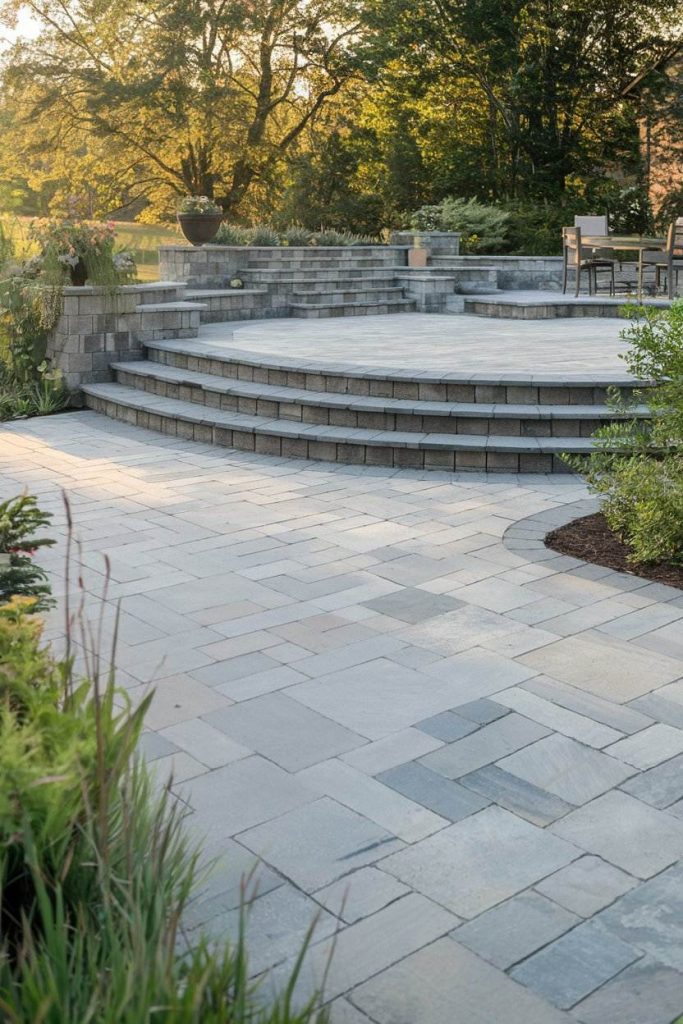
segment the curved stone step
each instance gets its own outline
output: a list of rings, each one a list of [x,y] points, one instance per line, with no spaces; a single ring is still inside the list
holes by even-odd
[[[648,383],[634,380],[629,374],[572,373],[560,374],[443,372],[384,368],[290,358],[274,355],[260,355],[221,343],[217,344],[200,338],[190,344],[172,340],[159,340],[146,344],[149,360],[181,368],[277,386],[350,395],[444,402],[486,403],[505,403],[531,405],[582,405],[605,404],[608,389],[615,386],[627,395],[634,390],[649,387]]]
[[[111,364],[119,383],[165,397],[184,400],[214,408],[316,424],[383,430],[395,430],[420,433],[485,434],[527,437],[588,437],[601,425],[616,419],[649,416],[648,408],[640,405],[629,414],[618,415],[604,405],[572,406],[551,406],[417,401],[321,392],[256,383],[173,367],[150,361]]]
[[[480,316],[509,319],[524,320],[595,317],[621,318],[625,306],[636,301],[635,297],[613,297],[605,294],[592,296],[581,295],[577,298],[560,293],[552,298],[546,296],[538,300],[527,297],[512,298],[508,292],[500,295],[490,294],[465,299],[465,313]],[[641,301],[645,305],[665,308],[670,304],[668,300],[647,298]]]
[[[545,438],[378,431],[301,423],[203,407],[190,402],[153,395],[119,384],[90,384],[83,388],[86,405],[94,410],[135,425],[194,440],[267,454],[360,464],[447,470],[487,470],[495,472],[566,472],[566,466],[559,456],[561,452],[589,453],[593,445],[588,438]]]

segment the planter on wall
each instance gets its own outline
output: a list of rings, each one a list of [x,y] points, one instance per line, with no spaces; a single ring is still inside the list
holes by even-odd
[[[197,246],[209,243],[215,238],[222,221],[222,214],[208,214],[182,213],[177,215],[178,222],[185,237],[192,245]]]
[[[83,260],[79,259],[75,266],[69,268],[70,283],[71,285],[81,287],[85,286],[88,277],[86,266]]]

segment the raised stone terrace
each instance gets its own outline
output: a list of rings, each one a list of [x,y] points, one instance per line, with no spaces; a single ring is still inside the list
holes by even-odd
[[[617,386],[628,399],[639,384],[627,376],[621,361],[620,318],[630,294],[569,297],[559,291],[561,261],[552,257],[464,257],[442,240],[427,266],[414,267],[410,245],[288,248],[166,246],[160,250],[162,282],[123,290],[112,310],[109,297],[96,289],[68,289],[52,355],[72,386],[82,386],[87,406],[112,417],[177,436],[267,454],[376,466],[504,472],[567,472],[562,453],[585,454],[592,449],[595,429],[621,415],[607,405],[608,388]],[[645,407],[636,406],[635,415],[647,416]]]

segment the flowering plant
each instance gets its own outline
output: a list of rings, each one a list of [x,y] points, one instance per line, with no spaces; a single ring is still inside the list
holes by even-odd
[[[206,196],[187,196],[181,200],[178,209],[179,214],[185,214],[215,216],[222,215],[222,209],[214,202]]]
[[[61,285],[70,279],[75,282],[84,283],[87,278],[92,284],[113,287],[130,279],[135,273],[135,262],[132,252],[114,253],[115,229],[113,222],[103,223],[73,219],[62,221],[35,221],[31,226],[31,238],[39,246],[40,254],[35,262],[40,275],[52,284]]]

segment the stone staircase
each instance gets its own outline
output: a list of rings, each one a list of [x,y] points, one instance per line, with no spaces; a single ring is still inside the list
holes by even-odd
[[[415,311],[415,301],[406,296],[404,288],[396,281],[396,252],[392,249],[383,250],[377,247],[345,247],[328,250],[294,249],[267,254],[260,250],[246,254],[246,264],[240,275],[251,287],[263,292],[271,302],[276,301],[291,317],[308,319],[338,316],[376,315]]]
[[[635,386],[633,380],[564,380],[514,374],[509,380],[469,374],[442,375],[343,368],[250,356],[200,340],[190,342],[179,339],[148,341],[145,360],[112,364],[115,381],[84,386],[86,406],[114,418],[171,435],[266,454],[380,466],[446,470],[486,470],[494,472],[567,472],[561,452],[588,453],[593,445],[590,436],[595,429],[618,415],[606,405],[607,388],[617,383],[628,396]],[[638,407],[636,415],[647,416],[646,408]]]

